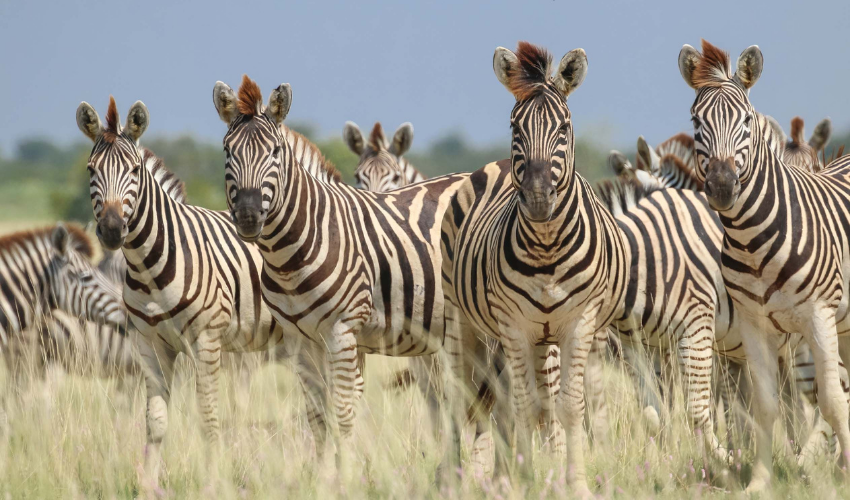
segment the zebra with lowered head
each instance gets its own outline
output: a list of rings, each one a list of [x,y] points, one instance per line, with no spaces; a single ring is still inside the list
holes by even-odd
[[[838,334],[850,328],[847,303],[850,284],[850,155],[839,158],[816,174],[789,164],[764,139],[764,129],[771,127],[766,118],[755,111],[749,99],[749,91],[763,72],[763,54],[756,45],[742,51],[733,70],[729,54],[703,40],[701,52],[686,44],[680,52],[678,62],[682,78],[697,94],[690,110],[693,123],[698,176],[704,181],[706,196],[711,207],[718,212],[725,231],[722,253],[722,274],[731,300],[743,324],[743,343],[754,382],[754,413],[757,429],[757,457],[748,491],[757,491],[769,486],[772,469],[772,428],[778,413],[776,351],[780,340],[790,332],[800,332],[812,350],[819,394],[818,401],[822,414],[835,431],[842,450],[850,450],[850,428],[848,424],[848,403],[840,382],[839,352],[850,356],[846,340],[839,343]]]
[[[0,349],[6,353],[7,361],[11,361],[8,345],[22,340],[19,336],[27,329],[41,325],[55,311],[61,311],[72,317],[85,319],[123,329],[126,321],[126,315],[119,290],[90,262],[93,252],[91,242],[83,230],[75,225],[61,223],[53,227],[15,233],[0,238]]]

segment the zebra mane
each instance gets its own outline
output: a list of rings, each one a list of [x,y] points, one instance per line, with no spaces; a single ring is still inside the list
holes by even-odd
[[[120,133],[120,121],[116,103],[113,96],[110,95],[110,100],[106,116],[106,125],[103,131],[102,137],[105,142],[110,143],[114,143],[115,140]]]
[[[603,205],[616,217],[625,214],[635,207],[642,199],[647,197],[654,192],[661,189],[659,186],[647,185],[638,180],[635,175],[627,175],[621,175],[613,179],[604,180],[597,184],[597,190]]]
[[[804,136],[804,121],[801,117],[797,116],[791,120],[791,132],[790,137],[791,143],[797,146],[807,144],[806,140]]]
[[[714,46],[704,39],[701,42],[702,53],[696,66],[693,73],[693,83],[696,88],[712,87],[716,87],[732,79],[732,75],[729,54],[725,51]]]
[[[380,122],[376,122],[371,132],[370,133],[367,145],[370,148],[375,151],[381,151],[387,149],[387,142]]]
[[[661,158],[667,155],[674,155],[686,164],[692,162],[695,157],[694,152],[694,140],[692,136],[686,133],[678,133],[663,142],[657,146],[656,151]]]
[[[332,162],[325,158],[318,147],[304,136],[292,129],[281,124],[280,129],[283,139],[289,145],[295,160],[306,170],[316,178],[325,182],[341,182],[341,175]]]
[[[544,48],[537,46],[525,41],[520,41],[515,53],[519,63],[516,67],[512,66],[508,68],[507,75],[508,88],[518,101],[529,99],[539,94],[549,81],[550,69],[552,62],[552,55]]]
[[[245,74],[243,77],[238,93],[237,110],[243,115],[254,116],[262,112],[262,94],[258,85]]]
[[[694,165],[688,164],[682,161],[681,157],[673,153],[669,153],[661,157],[660,164],[660,176],[664,178],[672,178],[689,179],[697,186],[699,190],[703,190],[703,182],[700,181],[694,169]]]
[[[182,204],[186,203],[186,191],[184,182],[178,178],[176,174],[167,169],[162,159],[156,156],[153,152],[146,148],[142,149],[142,161],[145,167],[151,174],[156,182],[168,195],[173,200]]]
[[[51,245],[50,240],[52,233],[56,229],[56,225],[36,229],[20,231],[0,237],[0,253],[14,247],[30,241],[45,240]],[[69,235],[74,249],[83,255],[88,259],[92,258],[94,254],[94,248],[90,239],[83,228],[74,223],[64,222],[63,224]]]

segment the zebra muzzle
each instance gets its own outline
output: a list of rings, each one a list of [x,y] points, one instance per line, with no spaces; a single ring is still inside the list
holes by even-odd
[[[739,178],[736,171],[734,161],[730,159],[722,160],[714,158],[710,160],[705,177],[704,190],[710,205],[714,210],[722,211],[727,210],[733,206],[740,194],[741,187]]]
[[[244,240],[249,241],[254,241],[259,238],[265,223],[267,212],[262,206],[262,197],[260,189],[240,189],[236,193],[233,199],[231,214],[232,219],[236,227],[238,235]]]
[[[127,229],[123,219],[116,209],[105,209],[97,224],[96,229],[96,235],[104,247],[109,250],[114,251],[121,248],[127,235]]]

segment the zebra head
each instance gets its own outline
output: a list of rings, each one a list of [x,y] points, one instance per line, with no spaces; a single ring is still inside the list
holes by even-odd
[[[761,126],[748,96],[749,89],[756,83],[763,69],[763,56],[758,46],[751,46],[739,56],[735,73],[731,72],[729,54],[702,40],[702,54],[688,44],[683,47],[679,56],[679,69],[686,83],[696,91],[696,98],[691,110],[694,132],[695,150],[697,157],[697,176],[704,184],[704,191],[710,204],[715,210],[722,211],[732,208],[740,195],[742,188],[752,175],[752,157],[753,133],[761,133]]]
[[[413,125],[408,122],[401,125],[394,135],[392,144],[388,144],[380,123],[376,122],[365,145],[360,128],[353,122],[349,121],[345,124],[343,135],[345,141],[351,151],[358,155],[360,159],[354,174],[358,188],[376,192],[386,192],[408,185],[401,163],[401,157],[410,148],[413,138]]]
[[[228,130],[223,140],[225,159],[225,182],[227,203],[238,234],[244,241],[256,241],[260,236],[277,194],[276,190],[282,175],[282,166],[290,152],[279,129],[291,106],[292,92],[289,84],[282,84],[270,94],[268,106],[263,107],[262,94],[257,84],[245,75],[237,96],[229,86],[220,81],[216,83],[213,94],[214,104],[221,119],[228,124]]]
[[[551,56],[546,50],[526,42],[520,42],[516,53],[502,47],[497,48],[494,55],[494,70],[498,79],[517,99],[511,114],[512,143],[511,148],[511,172],[513,185],[518,193],[518,203],[522,214],[531,221],[545,221],[551,218],[559,195],[572,181],[574,170],[574,136],[567,98],[583,81],[587,71],[587,58],[583,49],[575,49],[563,57],[554,75],[550,77]]]
[[[138,141],[148,126],[149,116],[147,108],[141,101],[137,101],[129,110],[126,126],[121,128],[114,98],[110,97],[110,101],[106,117],[106,127],[102,126],[97,113],[92,106],[85,102],[81,103],[77,110],[77,124],[81,131],[95,143],[88,160],[87,168],[90,178],[90,193],[96,225],[96,233],[104,248],[114,251],[121,248],[128,233],[128,223],[135,209],[139,186],[139,171],[143,163]]]
[[[791,135],[784,148],[783,160],[786,164],[794,165],[812,172],[818,172],[825,166],[820,163],[818,155],[824,149],[830,138],[832,129],[831,120],[826,118],[817,124],[813,133],[809,140],[805,140],[804,121],[801,117],[794,117],[791,122]]]
[[[49,283],[51,299],[54,307],[64,311],[76,317],[99,323],[112,325],[121,328],[125,325],[126,317],[121,290],[91,263],[92,247],[88,238],[82,230],[75,226],[66,226],[60,223],[52,231],[50,235],[52,254],[50,261]]]

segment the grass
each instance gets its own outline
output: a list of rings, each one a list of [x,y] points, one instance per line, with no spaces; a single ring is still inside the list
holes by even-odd
[[[159,494],[168,498],[322,498],[343,496],[351,498],[418,498],[440,496],[432,482],[440,451],[431,432],[422,398],[415,390],[387,391],[384,386],[402,361],[371,356],[364,402],[360,404],[355,434],[349,447],[352,467],[338,478],[333,466],[315,464],[308,425],[302,416],[303,400],[292,372],[284,365],[268,365],[255,372],[247,388],[241,378],[228,371],[221,383],[221,411],[224,439],[220,446],[209,445],[202,437],[194,391],[194,373],[186,363],[175,378],[169,429],[164,448],[165,473]],[[57,370],[33,371],[14,382],[6,369],[0,373],[0,397],[6,415],[0,419],[0,498],[130,498],[138,496],[144,487],[139,481],[144,449],[144,387],[138,378],[118,380],[61,375]],[[722,479],[724,467],[700,457],[679,404],[675,405],[667,425],[659,436],[649,436],[641,422],[636,400],[624,372],[611,364],[605,372],[610,421],[608,445],[587,445],[588,479],[596,494],[613,498],[676,498],[696,496],[742,495],[741,484],[747,481],[752,454],[746,446]],[[459,491],[441,493],[451,497],[542,498],[565,496],[563,458],[537,453],[535,483],[509,482],[505,479],[485,480],[468,472]],[[828,462],[822,459],[806,481],[792,461],[777,450],[775,494],[788,498],[845,498],[850,492],[837,481]]]

